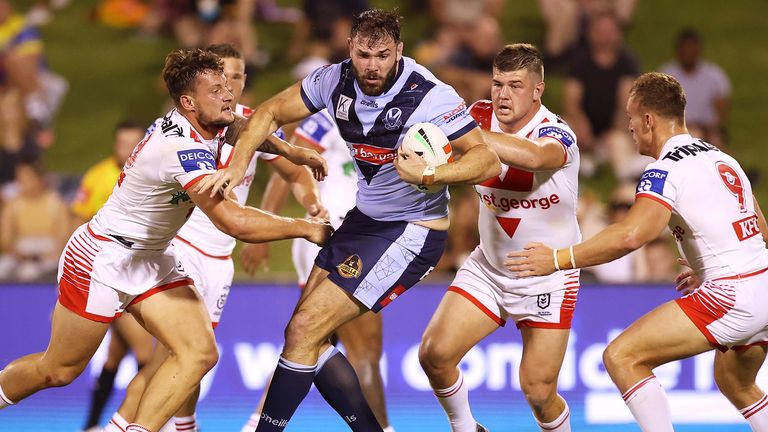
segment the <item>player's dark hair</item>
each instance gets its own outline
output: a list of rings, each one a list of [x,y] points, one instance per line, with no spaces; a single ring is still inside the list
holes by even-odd
[[[401,42],[400,25],[401,17],[397,8],[390,11],[386,11],[381,9],[373,9],[365,11],[357,15],[353,18],[350,36],[353,39],[358,36],[366,40],[369,46],[388,38],[391,38],[396,43]]]
[[[205,51],[213,53],[217,55],[222,59],[227,58],[232,58],[241,59],[242,56],[239,50],[232,45],[228,43],[224,43],[220,44],[213,44],[206,47]]]
[[[500,51],[496,55],[493,62],[493,67],[501,72],[509,72],[524,69],[530,72],[540,75],[542,80],[544,76],[544,70],[542,54],[534,45],[525,43],[508,44]]]
[[[684,114],[686,103],[686,97],[683,89],[679,82],[672,76],[664,73],[654,72],[645,73],[636,79],[630,91],[630,97],[634,99],[641,107],[648,109],[663,117],[676,120],[681,123],[684,121]]]
[[[223,74],[223,62],[219,56],[213,53],[199,49],[185,50],[179,49],[172,52],[166,57],[162,75],[170,96],[173,99],[174,103],[178,105],[181,96],[185,93],[191,92],[194,86],[196,78],[200,75],[207,72],[213,72],[219,74]]]
[[[128,129],[138,129],[145,130],[147,129],[146,125],[133,120],[128,119],[121,121],[115,125],[114,130],[114,134],[121,130]]]
[[[680,30],[677,35],[676,42],[676,46],[680,46],[682,44],[686,42],[701,42],[701,36],[699,32],[695,29],[691,27],[685,27]]]

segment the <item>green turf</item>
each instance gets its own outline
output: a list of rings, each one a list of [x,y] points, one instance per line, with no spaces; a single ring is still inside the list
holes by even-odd
[[[137,39],[131,31],[109,29],[92,22],[88,17],[97,0],[77,0],[56,15],[56,19],[43,29],[48,59],[53,69],[67,77],[71,85],[70,92],[55,124],[57,142],[46,156],[49,167],[60,172],[79,173],[110,152],[111,128],[120,119],[128,117],[148,122],[160,113],[165,100],[159,75],[164,55],[175,46],[170,39],[150,41]],[[741,0],[737,2],[682,0],[672,2],[661,0],[639,0],[636,18],[627,38],[630,45],[640,57],[644,70],[651,70],[671,58],[674,37],[679,27],[691,25],[699,29],[705,38],[705,57],[720,64],[730,76],[733,86],[733,100],[730,124],[731,152],[746,166],[766,173],[768,154],[760,134],[768,117],[768,86],[763,83],[768,71],[768,34],[765,30],[765,17],[768,7],[764,0]],[[290,83],[289,69],[281,50],[290,36],[290,28],[284,25],[259,23],[258,28],[261,45],[271,51],[273,60],[265,70],[260,71],[253,91],[256,101],[265,99]],[[544,29],[535,1],[509,1],[501,24],[509,41],[539,42]],[[409,2],[389,0],[372,2],[380,7],[401,4],[401,12],[406,17],[403,34],[407,51],[428,32],[429,22],[423,12],[415,10]],[[291,270],[288,242],[280,242],[273,247],[271,269],[286,272]],[[563,80],[550,74],[544,102],[556,112],[561,108],[560,91]],[[589,183],[606,192],[612,182],[607,175]],[[758,196],[765,204],[768,195],[764,182],[755,188]],[[251,198],[256,202],[265,177],[263,171]],[[294,203],[287,211],[295,216],[300,212]],[[15,1],[23,9],[27,2]]]

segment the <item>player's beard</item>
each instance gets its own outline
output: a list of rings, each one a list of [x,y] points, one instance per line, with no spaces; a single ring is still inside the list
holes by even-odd
[[[231,118],[226,118],[222,113],[218,117],[214,118],[207,118],[207,116],[201,116],[199,120],[202,125],[207,128],[213,129],[220,129],[229,126],[233,123],[235,119],[234,115],[231,115]]]
[[[352,69],[359,86],[363,92],[365,94],[369,96],[378,96],[384,92],[393,82],[397,73],[399,62],[396,62],[392,67],[384,78],[380,85],[376,86],[372,86],[365,83],[365,79],[368,78],[376,79],[380,76],[366,75],[362,75],[353,64]]]

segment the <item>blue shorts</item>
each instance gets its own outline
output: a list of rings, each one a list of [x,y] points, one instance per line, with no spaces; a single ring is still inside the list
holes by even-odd
[[[329,272],[328,279],[352,295],[372,311],[376,313],[428,274],[437,264],[444,250],[448,232],[434,230],[408,222],[377,221],[365,215],[356,208],[349,211],[342,224],[319,253],[315,261],[317,266]]]

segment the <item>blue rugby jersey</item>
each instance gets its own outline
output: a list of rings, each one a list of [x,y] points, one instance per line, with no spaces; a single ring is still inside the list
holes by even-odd
[[[452,87],[438,80],[433,74],[410,58],[404,57],[400,61],[395,81],[389,89],[377,96],[364,95],[356,82],[350,60],[318,68],[302,81],[301,95],[308,109],[314,113],[326,108],[334,120],[354,159],[358,176],[357,208],[371,218],[383,221],[415,221],[437,219],[448,215],[448,187],[434,194],[420,192],[401,180],[392,162],[407,130],[417,122],[430,122],[438,126],[451,141],[457,139],[478,126],[468,112],[465,102]]]

